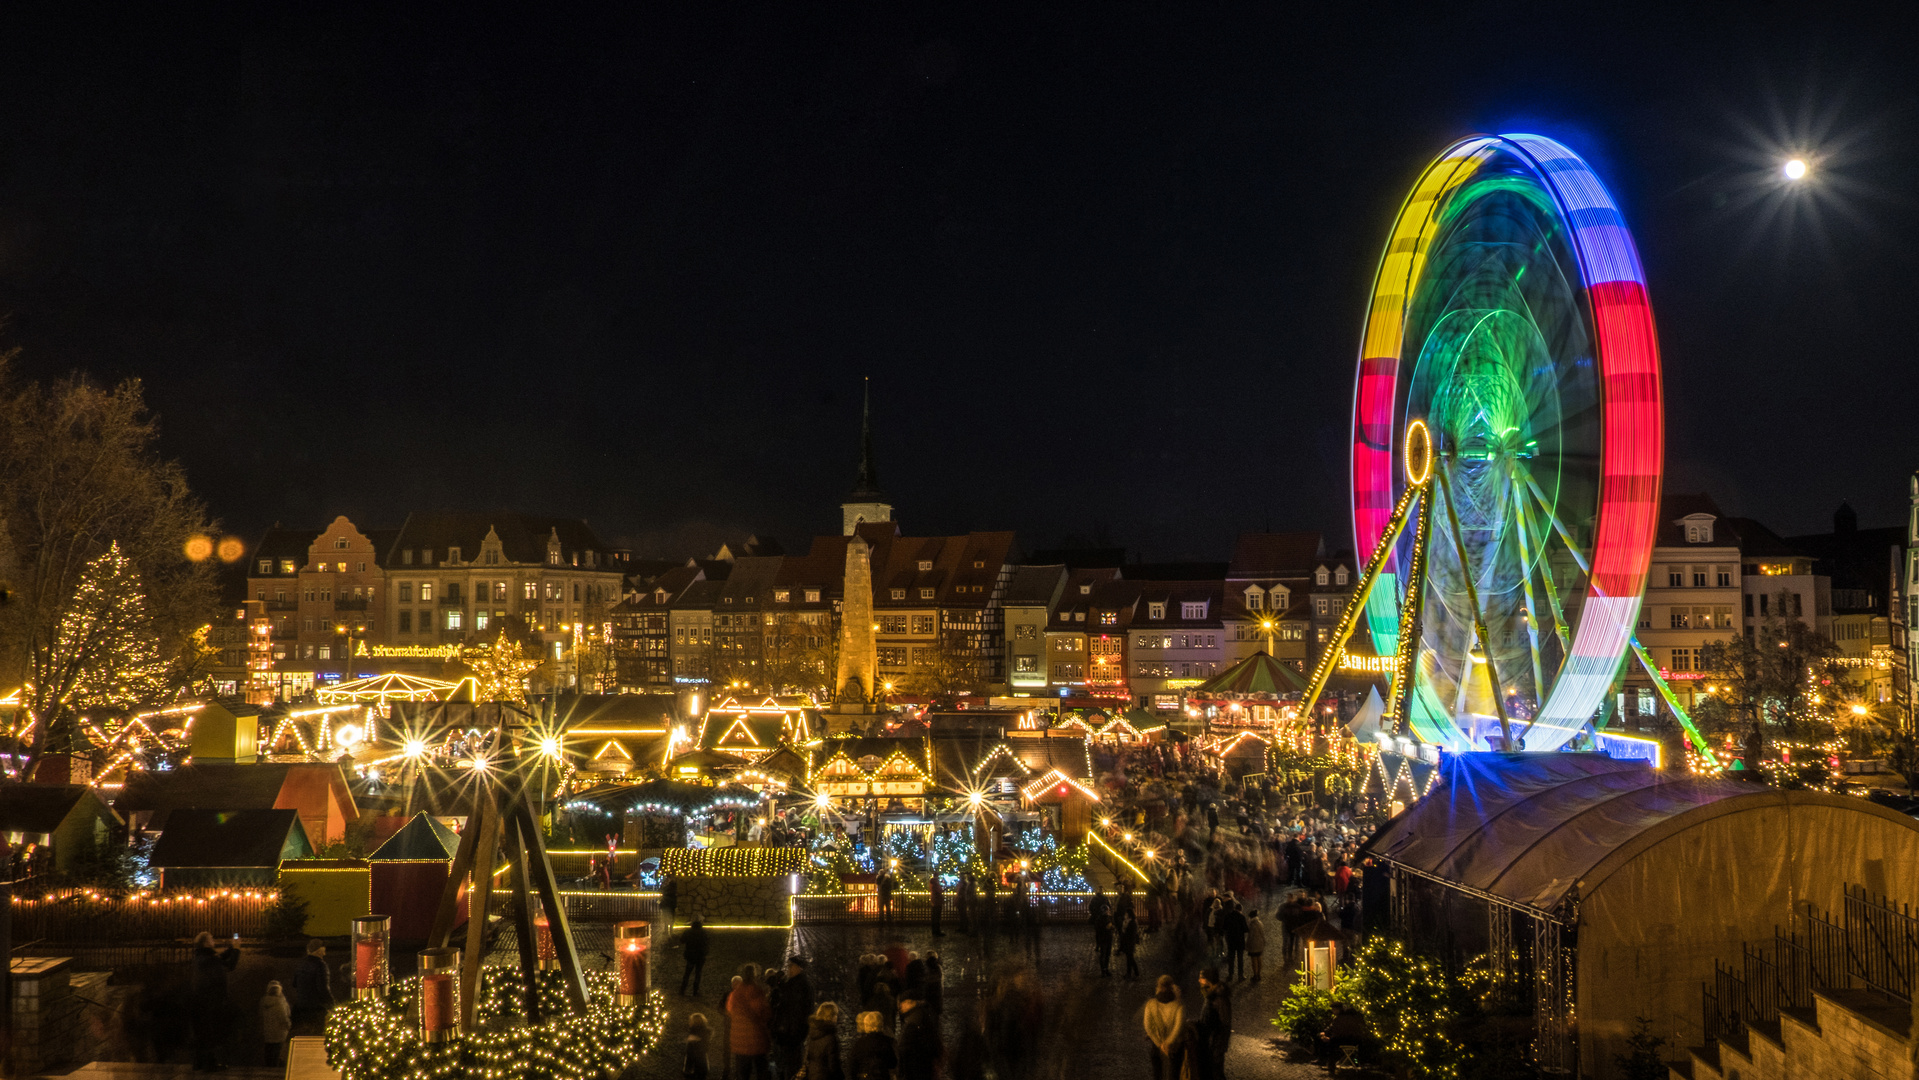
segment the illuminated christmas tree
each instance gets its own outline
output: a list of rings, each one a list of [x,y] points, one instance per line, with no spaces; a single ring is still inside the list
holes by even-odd
[[[116,543],[85,566],[73,599],[61,621],[55,654],[73,668],[72,692],[66,703],[75,711],[96,707],[128,707],[157,702],[169,696],[168,664],[162,659],[156,630],[139,573]]]

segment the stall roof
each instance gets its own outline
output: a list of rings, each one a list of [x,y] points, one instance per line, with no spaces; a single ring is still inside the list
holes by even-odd
[[[1238,696],[1262,695],[1273,696],[1304,692],[1309,688],[1307,680],[1291,667],[1262,651],[1251,655],[1209,679],[1189,692],[1189,697]]]
[[[1609,870],[1669,836],[1709,818],[1767,803],[1831,802],[1850,808],[1898,816],[1861,800],[1810,792],[1789,792],[1741,781],[1701,778],[1652,770],[1643,763],[1584,753],[1525,754],[1471,753],[1445,757],[1438,786],[1410,810],[1387,823],[1365,846],[1371,852],[1438,878],[1542,911],[1553,912],[1577,885],[1589,894]]]
[[[611,785],[594,788],[577,795],[571,801],[588,803],[607,811],[630,811],[645,807],[641,812],[656,812],[663,810],[683,816],[698,815],[720,806],[750,806],[759,804],[759,795],[750,789],[733,785],[706,786],[669,780],[653,780],[637,784]]]
[[[454,857],[459,843],[459,836],[439,821],[422,811],[372,853],[368,859],[375,861],[400,861],[447,860]]]

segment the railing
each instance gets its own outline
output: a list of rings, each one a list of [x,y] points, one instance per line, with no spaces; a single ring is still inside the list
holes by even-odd
[[[1776,928],[1771,946],[1742,945],[1742,967],[1737,971],[1716,961],[1713,982],[1702,986],[1702,1027],[1708,1045],[1716,1038],[1741,1043],[1747,1026],[1775,1024],[1783,1010],[1812,1008],[1814,991],[1868,988],[1900,1001],[1911,1001],[1919,965],[1919,923],[1908,906],[1873,897],[1862,888],[1846,886],[1841,919],[1807,905],[1787,931]]]
[[[33,897],[16,895],[12,905],[12,938],[17,942],[37,942],[45,944],[147,942],[179,941],[208,930],[218,936],[237,934],[244,938],[266,938],[269,918],[277,898],[268,890],[237,889],[111,897],[77,890]]]
[[[792,898],[794,923],[848,923],[881,921],[877,895],[870,893],[848,894],[800,894]],[[1089,903],[1092,893],[1033,893],[1033,906],[1042,924],[1086,922],[1090,919]],[[930,893],[897,891],[892,894],[891,920],[908,923],[927,923],[931,921],[932,907]],[[1001,894],[990,911],[985,897],[975,899],[972,916],[986,925],[1016,925],[1019,913],[1012,908],[1008,896]],[[956,924],[960,921],[956,893],[948,891],[942,910],[943,920]]]
[[[1872,899],[1863,887],[1847,887],[1844,907],[1851,974],[1870,987],[1895,998],[1910,1001],[1913,995],[1915,966],[1919,964],[1919,920],[1915,920],[1908,905],[1896,905],[1887,898]]]

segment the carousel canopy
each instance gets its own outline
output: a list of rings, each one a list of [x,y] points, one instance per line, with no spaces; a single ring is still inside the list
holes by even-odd
[[[761,797],[751,789],[735,785],[706,786],[669,780],[654,780],[632,785],[609,785],[587,790],[573,798],[571,802],[584,802],[609,812],[637,811],[652,814],[670,814],[683,817],[700,815],[720,808],[758,805]]]
[[[390,673],[371,677],[343,682],[316,690],[316,696],[322,703],[331,704],[396,700],[411,701],[426,701],[439,700],[458,684],[450,682],[397,673]]]
[[[1191,697],[1271,697],[1304,692],[1309,688],[1307,681],[1301,674],[1262,651],[1257,652],[1201,684],[1190,692]]]

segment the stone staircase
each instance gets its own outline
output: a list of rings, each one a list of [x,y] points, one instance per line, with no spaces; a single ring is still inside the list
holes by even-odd
[[[1870,990],[1842,990],[1814,990],[1812,1009],[1783,1008],[1776,1023],[1748,1026],[1735,1038],[1720,1038],[1709,1046],[1691,1048],[1689,1060],[1671,1066],[1671,1076],[1679,1080],[1809,1080],[1816,1078],[1845,1078],[1849,1080],[1910,1080],[1912,1005]]]

